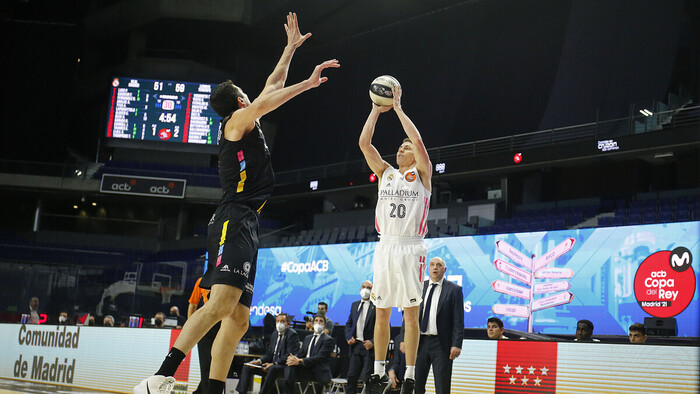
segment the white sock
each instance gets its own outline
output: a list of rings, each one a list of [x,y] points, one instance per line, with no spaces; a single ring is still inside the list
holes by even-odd
[[[415,365],[407,365],[406,368],[406,370],[404,378],[407,379],[411,379],[415,380]]]
[[[379,375],[380,378],[384,376],[385,374],[385,362],[383,361],[375,361],[374,364],[374,374]]]

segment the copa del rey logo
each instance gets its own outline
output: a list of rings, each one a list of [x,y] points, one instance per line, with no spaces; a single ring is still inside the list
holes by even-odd
[[[556,390],[557,358],[557,342],[552,342],[499,341],[497,352],[496,377],[495,394],[525,393],[554,394]]]

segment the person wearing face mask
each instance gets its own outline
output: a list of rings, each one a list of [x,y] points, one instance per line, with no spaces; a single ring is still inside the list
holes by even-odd
[[[261,366],[262,368],[251,367],[244,365],[241,373],[239,382],[235,390],[242,394],[246,394],[251,388],[250,386],[252,382],[251,378],[253,374],[258,374],[264,376],[260,392],[262,394],[270,394],[276,392],[275,385],[276,381],[283,376],[288,354],[295,354],[299,352],[300,344],[298,334],[294,329],[290,327],[290,317],[285,313],[280,313],[276,318],[276,330],[272,333],[269,346],[265,354],[262,358],[251,361],[250,364]]]
[[[355,394],[357,390],[357,381],[361,378],[366,382],[369,377],[369,373],[374,361],[374,347],[373,338],[376,312],[376,308],[370,300],[370,296],[372,288],[372,282],[366,280],[362,285],[360,292],[361,299],[352,303],[348,320],[345,326],[345,335],[349,348],[349,357],[347,393],[351,394]]]
[[[69,325],[67,312],[63,311],[62,310],[59,314],[58,321],[58,325]]]
[[[332,376],[330,365],[331,353],[335,344],[333,339],[324,332],[326,322],[326,318],[317,314],[314,318],[313,335],[307,335],[300,350],[297,354],[289,354],[286,361],[285,376],[286,393],[291,394],[294,392],[295,382],[312,381],[325,385],[331,380]]]
[[[184,325],[186,321],[186,318],[181,315],[180,315],[178,307],[173,305],[170,309],[170,316],[171,318],[175,318],[177,320],[177,324],[176,329],[181,329]]]
[[[160,312],[157,312],[154,316],[154,326],[157,328],[164,328],[165,317],[164,313]]]
[[[449,394],[451,390],[451,379],[454,360],[460,356],[464,333],[463,293],[462,287],[449,281],[445,277],[447,267],[445,261],[439,257],[435,257],[430,260],[428,270],[430,278],[423,282],[423,291],[422,300],[419,311],[420,323],[420,340],[417,355],[415,381],[415,394],[425,394],[425,387],[431,366],[434,372],[435,390],[436,394]],[[402,391],[406,384],[405,379]]]

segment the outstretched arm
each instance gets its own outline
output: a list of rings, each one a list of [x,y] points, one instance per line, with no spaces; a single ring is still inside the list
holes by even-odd
[[[303,36],[300,32],[296,13],[289,13],[287,16],[287,22],[284,26],[287,36],[287,44],[280,59],[275,68],[268,78],[266,82],[265,86],[260,95],[263,96],[284,87],[286,80],[290,63],[296,49],[302,45],[304,41],[310,37],[312,33],[307,33]]]
[[[388,111],[392,107],[382,107],[372,103],[372,109],[365,123],[359,139],[359,146],[364,156],[369,167],[380,179],[383,173],[389,166],[387,162],[383,160],[376,148],[371,143],[378,117],[380,113]]]
[[[327,68],[338,68],[340,65],[337,60],[333,59],[317,65],[311,75],[308,79],[298,83],[272,92],[266,95],[262,95],[250,104],[234,112],[231,117],[230,121],[226,123],[225,134],[225,138],[231,141],[238,141],[248,132],[252,129],[255,121],[262,116],[274,110],[294,97],[307,90],[317,87],[329,79],[321,76],[321,72]]]
[[[393,97],[393,107],[400,121],[407,136],[411,141],[413,145],[413,151],[416,162],[416,167],[425,186],[429,190],[431,190],[432,165],[428,153],[421,136],[417,128],[408,116],[403,112],[401,104],[401,96],[402,92],[399,86],[392,87]]]

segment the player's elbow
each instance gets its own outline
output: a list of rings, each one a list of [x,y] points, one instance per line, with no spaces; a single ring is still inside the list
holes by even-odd
[[[361,150],[366,151],[364,150],[368,149],[372,146],[371,143],[371,139],[363,136],[359,138],[358,144]]]

